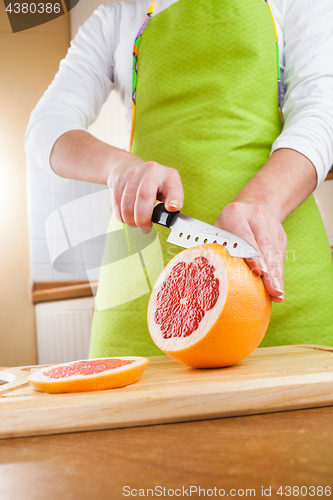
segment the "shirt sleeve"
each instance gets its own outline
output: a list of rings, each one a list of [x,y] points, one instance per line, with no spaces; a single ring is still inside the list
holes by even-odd
[[[37,165],[51,172],[50,157],[53,146],[59,137],[70,130],[86,130],[96,119],[103,105],[114,86],[113,71],[114,62],[113,56],[116,45],[117,25],[117,16],[120,12],[116,5],[100,6],[79,30],[78,34],[72,42],[65,59],[60,62],[59,71],[31,114],[25,138],[25,147],[29,162]]]
[[[315,166],[317,173],[317,186],[323,181],[333,163],[333,0],[287,0],[284,12],[284,82],[285,98],[282,110],[285,124],[281,134],[272,145],[272,152],[281,148],[290,148],[296,150],[306,156]]]

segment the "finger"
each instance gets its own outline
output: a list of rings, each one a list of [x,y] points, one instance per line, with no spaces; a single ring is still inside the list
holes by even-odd
[[[264,261],[267,265],[268,273],[265,273],[263,281],[268,293],[274,297],[283,295],[284,291],[283,278],[283,261],[278,263],[281,252],[275,248],[274,240],[271,234],[270,228],[265,219],[261,217],[256,218],[252,218],[249,223],[259,248]]]
[[[278,222],[277,225],[276,230],[272,231],[274,239],[276,250],[276,258],[277,270],[278,274],[274,277],[279,280],[282,285],[282,289],[284,292],[284,263],[286,254],[287,244],[287,236],[282,225]],[[279,296],[283,301],[284,297],[284,294]]]
[[[121,198],[123,187],[125,183],[124,179],[119,175],[111,175],[111,173],[108,177],[107,182],[108,187],[111,193],[111,198],[112,210],[116,218],[120,222],[124,223],[121,216]]]
[[[134,209],[134,216],[136,225],[139,226],[143,233],[147,234],[151,230],[152,224],[152,214],[156,200],[158,185],[155,178],[147,175],[142,179],[137,191]]]
[[[121,214],[122,218],[127,225],[131,227],[135,227],[136,225],[134,212],[137,193],[140,183],[139,178],[132,178],[126,184],[122,194],[121,203]]]
[[[270,270],[266,278],[265,286],[272,297],[276,297],[279,298],[284,299],[284,251],[279,249],[275,249],[274,264],[274,268]]]
[[[124,222],[121,216],[121,197],[120,192],[117,197],[115,191],[115,190],[110,188],[111,194],[111,198],[112,210],[115,216],[118,221],[124,223]]]
[[[277,264],[275,263],[274,269],[269,269],[269,272],[262,277],[264,285],[267,291],[270,295],[272,300],[275,302],[280,302],[284,300],[284,282],[283,275],[284,271],[283,266],[283,259]],[[276,256],[279,254],[276,252]]]
[[[274,270],[269,270],[268,274],[263,276],[263,279],[265,287],[268,293],[273,297],[283,297],[284,295],[284,283],[282,275],[282,272],[278,273],[276,268],[272,269]]]
[[[272,302],[279,303],[283,302],[285,297],[284,296],[283,294],[282,296],[278,297],[271,296],[270,299],[271,297]]]
[[[279,279],[277,284],[274,277],[274,279],[273,279],[267,275],[263,275],[262,278],[265,287],[272,300],[274,299],[272,298],[280,299],[284,300],[284,288],[283,281],[282,283]]]
[[[282,288],[284,291],[284,262],[286,253],[287,243],[287,236],[281,224],[277,223],[276,227],[272,227],[272,231],[273,240],[275,245],[276,251],[275,259],[276,267],[275,271],[273,273],[273,277],[278,279],[282,283]]]
[[[177,170],[172,168],[167,168],[167,174],[164,180],[161,184],[159,189],[159,193],[162,197],[167,210],[172,211],[180,210],[182,208],[184,200],[184,193],[182,184],[180,176]]]

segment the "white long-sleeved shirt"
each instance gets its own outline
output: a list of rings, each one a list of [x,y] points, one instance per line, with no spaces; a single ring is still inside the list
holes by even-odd
[[[70,130],[86,130],[96,119],[111,90],[118,92],[125,107],[129,142],[131,125],[132,53],[134,40],[144,20],[151,0],[135,0],[130,2],[100,6],[79,30],[68,51],[66,58],[61,61],[58,73],[32,113],[26,134],[26,151],[30,161],[52,172],[50,157],[53,146],[59,137]],[[282,148],[290,148],[299,151],[311,161],[317,170],[318,185],[322,182],[333,163],[333,0],[270,0],[269,2],[275,21],[279,42],[284,126],[282,132],[273,144],[272,151]],[[154,15],[168,7],[178,0],[156,0]]]

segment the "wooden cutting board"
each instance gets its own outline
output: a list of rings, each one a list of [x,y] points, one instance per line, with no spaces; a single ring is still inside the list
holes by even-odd
[[[333,347],[301,345],[258,349],[243,361],[231,367],[216,369],[189,369],[164,356],[150,358],[150,362],[140,381],[133,385],[118,389],[86,393],[64,394],[49,394],[35,392],[26,380],[29,374],[42,366],[17,367],[0,371],[0,381],[16,379],[0,386],[0,438],[62,433],[207,419],[333,405]]]

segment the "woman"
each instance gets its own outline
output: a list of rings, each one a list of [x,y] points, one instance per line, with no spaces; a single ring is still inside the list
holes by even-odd
[[[273,303],[272,320],[261,346],[307,343],[333,345],[333,273],[331,252],[319,213],[311,193],[324,178],[333,161],[333,68],[331,57],[333,50],[333,8],[330,0],[284,0],[271,0],[270,6],[263,0],[223,0],[216,2],[197,0],[156,0],[156,5],[144,0],[100,7],[79,32],[54,81],[33,112],[27,133],[27,153],[32,160],[64,177],[107,184],[111,189],[113,210],[116,218],[129,226],[137,226],[146,234],[151,228],[151,215],[156,199],[163,201],[170,212],[183,208],[184,213],[242,236],[260,251],[261,258],[248,260],[248,265],[260,274]],[[149,293],[126,304],[101,311],[95,311],[90,355],[94,357],[116,355],[156,355],[161,353],[150,340],[145,318]],[[127,109],[128,123],[132,122],[131,153],[103,144],[84,130],[96,117],[112,88],[120,92]],[[107,294],[107,283],[102,266],[99,295]],[[165,260],[170,257],[163,230],[159,231]],[[132,75],[132,50],[134,41],[134,70]],[[130,120],[130,94],[134,110]],[[276,42],[278,33],[279,51]]]

